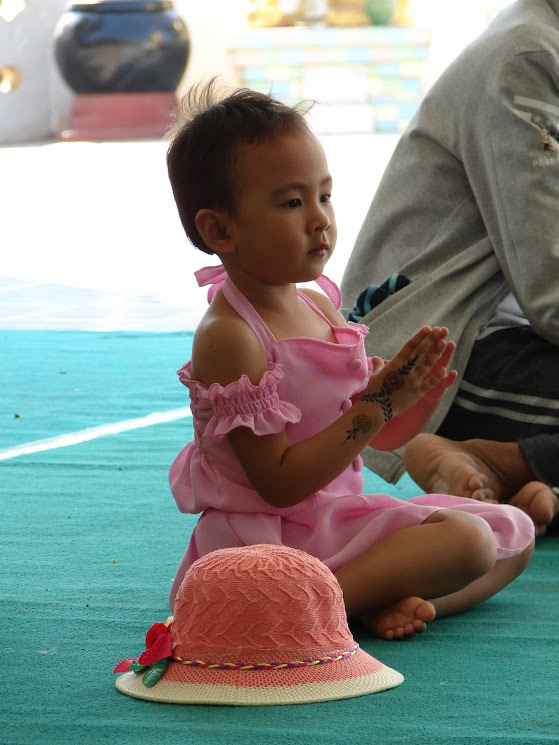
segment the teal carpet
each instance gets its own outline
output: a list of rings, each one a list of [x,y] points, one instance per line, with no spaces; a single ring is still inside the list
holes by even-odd
[[[168,591],[195,519],[178,513],[167,486],[167,466],[192,433],[190,420],[185,417],[58,447],[48,438],[125,421],[141,422],[148,413],[178,410],[188,405],[187,394],[174,372],[189,356],[191,337],[187,334],[146,334],[0,331],[0,687],[0,745],[152,745],[229,745],[258,743],[265,745],[443,745],[527,745],[559,742],[559,538],[539,540],[533,560],[523,576],[494,599],[463,615],[434,622],[425,635],[404,643],[379,642],[353,630],[364,649],[406,676],[401,687],[375,695],[324,704],[254,708],[176,706],[144,702],[120,695],[114,687],[113,666],[122,658],[141,654],[146,628],[168,616]],[[367,491],[388,491],[404,498],[416,493],[416,486],[406,477],[394,488],[367,472]],[[39,441],[33,453],[21,454],[13,447]]]

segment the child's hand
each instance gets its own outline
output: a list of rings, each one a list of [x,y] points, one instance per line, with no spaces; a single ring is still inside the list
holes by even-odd
[[[439,377],[439,382],[426,393],[423,398],[427,402],[436,403],[442,398],[445,392],[455,381],[457,377],[457,371],[452,371],[447,374],[447,368],[456,346],[454,342],[447,342],[441,355],[434,367],[426,376],[428,379]]]
[[[415,334],[390,361],[386,362],[378,358],[374,358],[374,369],[365,392],[360,397],[362,401],[378,404],[382,409],[386,421],[410,407],[427,393],[431,393],[437,401],[456,377],[456,373],[447,374],[446,367],[454,349],[454,344],[445,341],[449,329],[438,327],[424,327]]]

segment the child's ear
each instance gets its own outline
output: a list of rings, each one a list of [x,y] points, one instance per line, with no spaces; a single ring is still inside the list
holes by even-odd
[[[234,246],[229,229],[229,220],[226,214],[222,211],[204,208],[198,211],[195,218],[195,222],[197,229],[207,246],[219,255],[225,253],[230,253],[234,250]]]

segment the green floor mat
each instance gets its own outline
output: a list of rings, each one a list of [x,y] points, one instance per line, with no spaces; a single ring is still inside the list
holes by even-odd
[[[168,488],[167,473],[171,460],[192,434],[191,419],[185,418],[75,444],[0,460],[0,594],[1,662],[0,745],[194,744],[335,745],[528,745],[559,742],[558,538],[541,539],[527,572],[497,597],[462,615],[433,622],[425,635],[408,642],[394,643],[375,640],[354,628],[357,640],[370,653],[405,676],[403,685],[379,694],[323,704],[253,708],[189,706],[150,703],[126,697],[115,690],[112,669],[121,658],[139,655],[149,625],[166,619],[172,577],[188,541],[196,517],[179,514]],[[189,357],[189,335],[134,335],[67,332],[2,333],[0,449],[26,442],[187,406],[187,394],[174,372]],[[367,491],[391,493],[406,499],[419,491],[407,476],[394,488],[367,471]]]

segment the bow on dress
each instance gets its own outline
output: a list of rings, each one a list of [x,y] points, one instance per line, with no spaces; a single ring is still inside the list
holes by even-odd
[[[228,276],[224,266],[221,264],[216,266],[211,266],[205,267],[195,272],[194,275],[200,287],[211,285],[208,291],[208,304],[214,296],[224,284]],[[342,300],[340,291],[336,284],[323,275],[316,279],[316,282],[330,299],[338,310],[340,309]]]
[[[205,267],[195,272],[194,275],[200,287],[211,285],[208,291],[208,304],[226,281],[227,277],[227,273],[223,265],[221,264],[217,266],[211,266]]]

